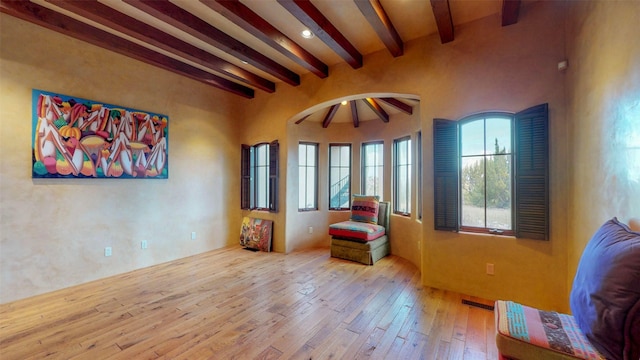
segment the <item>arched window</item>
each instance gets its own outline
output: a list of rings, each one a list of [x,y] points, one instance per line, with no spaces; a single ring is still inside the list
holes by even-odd
[[[504,113],[492,113],[480,114],[458,121],[434,119],[433,131],[434,139],[434,217],[436,230],[489,232],[533,239],[548,239],[549,226],[548,161],[548,104],[542,104],[512,115]]]

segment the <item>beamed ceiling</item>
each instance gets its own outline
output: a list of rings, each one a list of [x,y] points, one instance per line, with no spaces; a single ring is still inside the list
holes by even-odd
[[[502,19],[495,27],[517,23],[521,0],[244,0],[21,0],[0,0],[2,12],[92,44],[190,78],[245,98],[253,98],[256,91],[275,93],[278,87],[299,85],[303,74],[311,73],[322,79],[331,76],[330,67],[343,62],[357,70],[366,62],[365,55],[385,49],[394,57],[403,56],[404,42],[438,33],[443,46],[455,39],[455,26],[497,13]],[[357,127],[359,123],[373,118],[388,122],[389,115],[400,112],[410,114],[417,102],[409,98],[387,97],[352,99],[345,105],[330,105],[298,120],[320,122],[324,128],[332,122],[350,121]],[[301,33],[306,28],[315,35],[309,39],[302,38]],[[350,112],[338,111],[340,106],[348,108]],[[338,120],[337,113],[344,113],[342,120]]]

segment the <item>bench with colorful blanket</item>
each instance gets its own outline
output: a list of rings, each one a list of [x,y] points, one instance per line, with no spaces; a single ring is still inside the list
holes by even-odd
[[[576,325],[575,319],[570,315],[554,312],[540,310],[513,302],[498,300],[495,305],[496,327],[497,334],[496,339],[497,345],[501,352],[509,355],[509,357],[503,356],[503,359],[513,358],[518,359],[581,359],[598,360],[606,358],[597,352]],[[533,346],[522,346],[528,344]]]
[[[496,343],[501,359],[581,359],[640,360],[640,233],[614,218],[602,225],[586,245],[577,269],[569,299],[572,315],[540,310],[513,302],[499,300],[495,302]]]

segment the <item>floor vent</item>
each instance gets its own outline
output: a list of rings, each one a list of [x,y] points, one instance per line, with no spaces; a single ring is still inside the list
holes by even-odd
[[[477,302],[463,299],[462,302],[463,304],[480,308],[491,311],[495,310],[494,309],[494,307],[495,306],[482,304]]]

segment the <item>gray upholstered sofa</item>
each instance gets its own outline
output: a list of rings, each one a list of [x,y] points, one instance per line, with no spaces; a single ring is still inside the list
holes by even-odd
[[[370,241],[363,241],[334,235],[331,239],[331,256],[334,257],[359,262],[368,265],[372,265],[377,261],[390,253],[389,235],[390,213],[390,203],[386,201],[379,202],[378,219],[377,223],[385,228],[385,235]]]

